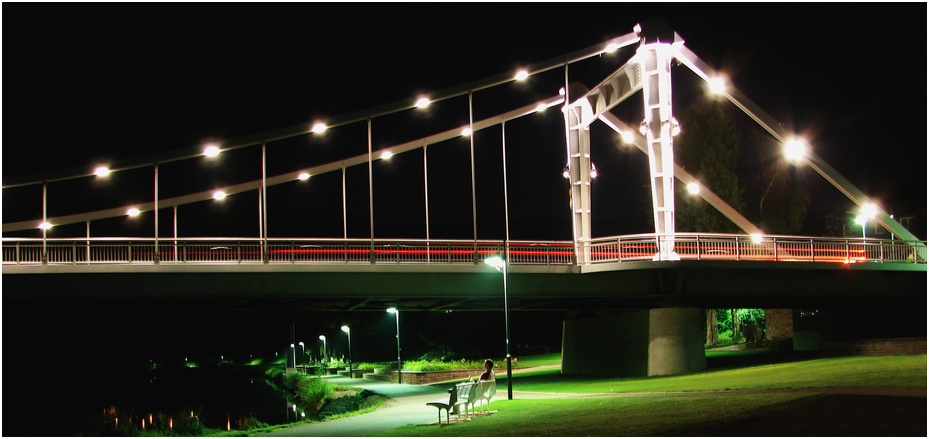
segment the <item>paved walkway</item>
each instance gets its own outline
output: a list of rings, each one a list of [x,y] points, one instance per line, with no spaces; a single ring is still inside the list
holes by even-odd
[[[259,436],[312,437],[328,436],[341,437],[359,437],[411,424],[418,425],[434,424],[438,422],[437,409],[424,405],[448,395],[443,389],[425,385],[393,384],[375,380],[326,377],[332,384],[362,388],[383,395],[389,398],[380,409],[370,413],[328,421],[308,424],[275,431]],[[674,397],[728,395],[771,393],[814,393],[927,397],[927,389],[871,388],[816,388],[814,389],[785,389],[697,392],[667,392],[579,394],[514,391],[514,399],[584,398]],[[499,388],[494,400],[506,399],[506,389],[501,392]]]

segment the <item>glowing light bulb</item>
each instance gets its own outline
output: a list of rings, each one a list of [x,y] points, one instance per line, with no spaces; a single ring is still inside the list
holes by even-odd
[[[469,136],[472,132],[471,128],[465,128],[461,131],[461,135],[464,136]]]
[[[211,145],[212,146],[207,146],[204,150],[204,155],[205,155],[209,157],[213,157],[217,156],[220,152],[219,148]]]
[[[688,191],[692,194],[698,194],[700,189],[699,185],[694,182],[690,182],[687,186]]]
[[[798,161],[805,157],[807,149],[805,143],[799,140],[793,140],[784,145],[784,150],[785,154],[789,160],[794,161]]]
[[[709,87],[711,92],[719,94],[724,92],[726,87],[725,86],[725,82],[720,78],[713,78],[709,80]]]
[[[304,173],[300,173],[297,178],[300,180],[305,180],[309,178],[310,178],[310,174],[306,172],[302,172]]]
[[[634,139],[633,133],[626,131],[625,131],[621,133],[621,135],[623,142],[628,143],[632,143]]]
[[[421,108],[428,106],[431,102],[428,98],[422,97],[416,101],[415,106]]]
[[[381,154],[380,158],[385,160],[389,160],[392,156],[393,155],[390,151],[386,151]]]
[[[226,195],[224,192],[220,191],[216,191],[215,193],[214,191],[213,197],[214,199],[219,200],[223,199],[227,196]]]
[[[108,168],[104,167],[98,167],[94,170],[94,174],[98,176],[102,177],[106,176],[110,174],[110,170]]]
[[[327,128],[327,126],[320,122],[318,122],[314,124],[312,128],[312,132],[316,133],[320,133],[324,132]]]
[[[127,210],[127,215],[130,216],[138,216],[140,213],[139,209],[135,208],[131,208]]]
[[[524,70],[521,70],[516,73],[515,78],[517,80],[523,80],[527,78],[528,76],[528,72]]]

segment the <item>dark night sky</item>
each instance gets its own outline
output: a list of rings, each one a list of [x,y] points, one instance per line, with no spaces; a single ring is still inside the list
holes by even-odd
[[[51,170],[71,168],[200,145],[214,139],[229,139],[359,110],[450,87],[548,59],[628,33],[637,22],[661,16],[707,64],[726,72],[744,94],[791,130],[806,135],[819,155],[865,193],[882,200],[889,211],[926,215],[926,4],[625,4],[621,3],[333,4],[6,4],[4,8],[4,92],[3,180]],[[514,239],[570,239],[570,224],[561,174],[564,158],[562,115],[553,108],[543,116],[556,135],[532,125],[507,127]],[[593,131],[601,188],[594,194],[601,235],[650,232],[640,213],[649,208],[646,157],[639,152],[613,148],[602,125]],[[467,143],[451,142],[430,152],[430,188],[433,237],[471,238]],[[269,196],[270,236],[341,236],[337,176],[322,176],[312,189],[282,188]],[[399,216],[405,205],[420,218],[422,186],[409,189],[423,168],[421,158],[400,156],[374,173],[377,237],[424,237]],[[49,186],[49,216],[74,213],[151,200],[150,190],[133,190],[150,182],[150,169],[124,176],[117,184],[99,184],[90,179]],[[366,152],[364,127],[358,124],[332,132],[328,143],[308,135],[269,145],[269,176]],[[259,178],[255,148],[248,148],[237,161],[163,166],[162,197],[206,190],[218,180],[226,184]],[[502,238],[501,198],[493,183],[500,180],[498,140],[477,133],[479,237]],[[375,149],[391,145],[390,123],[409,124],[411,132],[426,131],[436,124],[458,125],[467,121],[467,99],[458,97],[422,116],[395,116],[374,121]],[[256,236],[256,195],[242,195],[237,207],[192,206],[186,215],[215,220],[224,236]],[[801,171],[814,197],[806,229],[815,231],[826,212],[853,210],[853,204],[811,170]],[[3,222],[40,218],[40,188],[4,189]],[[349,188],[349,236],[368,237],[366,171],[358,170]],[[676,112],[702,98],[694,75],[683,67],[674,67]],[[625,61],[618,56],[590,59],[570,69],[590,87],[605,76],[599,71]],[[557,93],[559,70],[508,93],[529,100]],[[151,226],[132,225],[122,218],[93,223],[95,237],[110,228],[122,236],[151,236]],[[636,94],[615,112],[634,115],[623,120],[634,126],[641,120],[641,94]],[[475,93],[475,120],[498,113],[482,103],[508,99]],[[52,230],[49,236],[83,236],[83,225]],[[182,219],[181,237],[211,233]],[[286,196],[319,197],[286,209]],[[241,208],[249,218],[242,227],[229,224]],[[162,224],[162,237],[173,232]]]

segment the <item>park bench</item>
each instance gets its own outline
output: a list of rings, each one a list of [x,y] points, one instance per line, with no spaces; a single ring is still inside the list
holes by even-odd
[[[446,409],[446,423],[449,424],[449,412],[453,409],[457,409],[461,406],[465,406],[465,411],[467,414],[467,407],[471,402],[471,393],[475,386],[472,384],[466,383],[463,385],[459,384],[453,389],[448,390],[449,396],[447,399],[443,399],[426,403],[426,405],[436,407],[438,410],[439,423],[441,423],[441,413],[442,409]]]
[[[467,416],[469,404],[473,412],[477,402],[485,400],[488,413],[490,400],[496,393],[496,381],[480,381],[474,382],[457,384],[455,388],[448,391],[450,395],[447,401],[444,399],[427,403],[427,405],[437,407],[438,411],[439,421],[441,424],[441,410],[445,408],[448,424],[450,417],[450,410],[457,410],[463,405]],[[485,404],[481,404],[483,413]]]

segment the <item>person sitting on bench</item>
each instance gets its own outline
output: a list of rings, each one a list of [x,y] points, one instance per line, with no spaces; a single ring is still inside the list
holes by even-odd
[[[491,359],[486,359],[484,363],[485,372],[480,375],[479,381],[495,381],[495,375],[493,371],[494,363]]]

